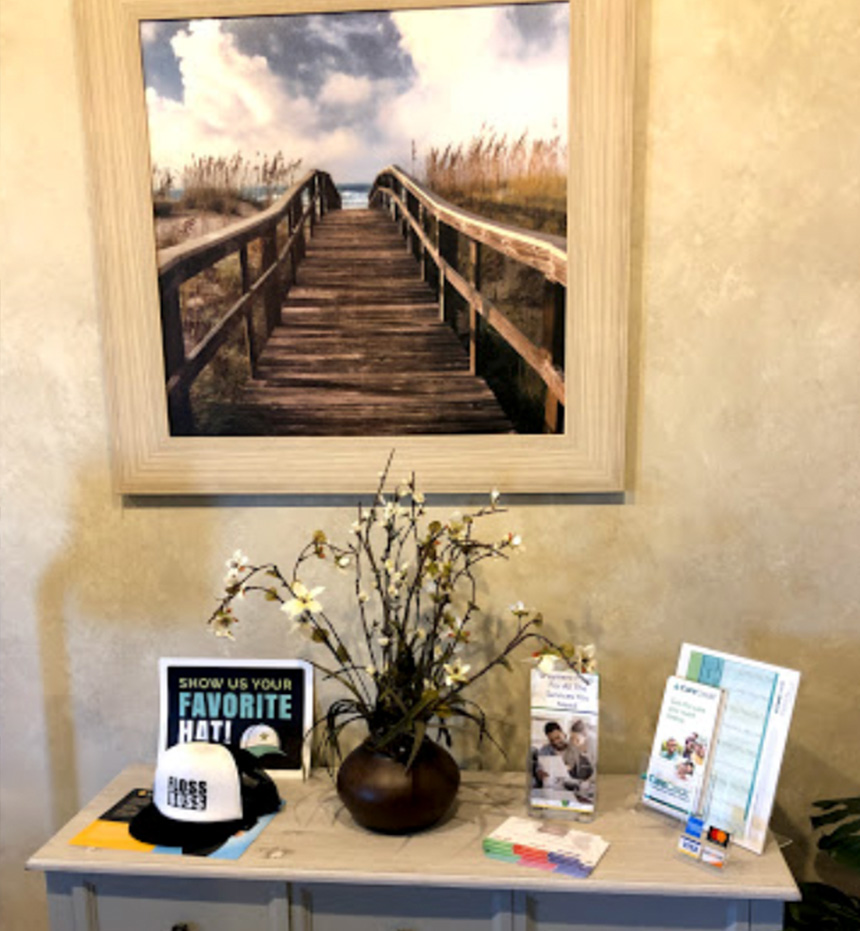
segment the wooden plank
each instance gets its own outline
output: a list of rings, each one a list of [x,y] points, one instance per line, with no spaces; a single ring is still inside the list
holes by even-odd
[[[375,188],[390,191],[404,210],[402,199],[398,197],[390,180],[395,179],[446,225],[469,237],[544,273],[548,279],[563,285],[567,285],[567,238],[533,231],[529,231],[480,216],[458,207],[435,194],[396,166],[389,166],[382,171],[375,181]]]
[[[300,196],[302,191],[310,185],[315,175],[315,171],[311,171],[286,192],[267,209],[255,215],[208,234],[158,251],[158,262],[159,276],[178,284],[192,277],[226,256],[236,251],[242,246],[272,230]]]
[[[380,211],[360,210],[329,213],[319,222],[281,312],[281,318],[259,358],[255,378],[246,385],[238,404],[224,409],[234,435],[414,435],[511,433],[513,428],[486,383],[470,374],[468,348],[446,324],[440,322],[433,290],[421,279],[419,262],[405,252],[398,226]]]

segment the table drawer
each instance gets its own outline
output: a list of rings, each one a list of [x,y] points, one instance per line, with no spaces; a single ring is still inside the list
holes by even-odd
[[[294,910],[292,931],[455,931],[505,931],[510,928],[511,892],[480,889],[436,888],[416,884],[408,886],[325,884],[293,884],[291,897]]]
[[[604,895],[597,894],[573,895],[561,893],[515,893],[516,928],[525,931],[568,931],[574,927],[577,931],[616,931],[635,928],[639,931],[742,931],[781,928],[781,903],[775,903],[769,918],[777,917],[779,924],[754,921],[749,900],[700,897],[669,897],[628,894]]]
[[[66,890],[57,888],[58,883],[49,883],[49,897],[52,907],[52,928],[73,928],[77,931],[237,931],[288,931],[288,912],[285,882],[252,882],[217,879],[190,879],[155,877],[99,876],[74,877]],[[71,911],[71,915],[57,916],[57,909]]]

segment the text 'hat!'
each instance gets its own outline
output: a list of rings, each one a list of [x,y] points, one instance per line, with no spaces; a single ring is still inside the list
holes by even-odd
[[[277,789],[270,777],[262,770],[254,756],[243,750],[202,742],[176,744],[160,754],[154,780],[152,803],[135,816],[129,827],[131,835],[144,843],[182,848],[184,852],[205,852],[217,848],[237,832],[251,828],[260,816],[277,811],[281,805]]]

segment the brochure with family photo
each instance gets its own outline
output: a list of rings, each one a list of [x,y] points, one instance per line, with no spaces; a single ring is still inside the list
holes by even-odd
[[[582,674],[569,669],[547,672],[535,667],[531,673],[530,780],[529,800],[531,807],[545,813],[554,811],[571,813],[582,816],[592,816],[595,807],[598,736],[598,675]]]
[[[673,675],[667,681],[644,784],[643,803],[680,819],[699,812],[703,804],[724,700],[724,692],[719,688],[695,682]]]

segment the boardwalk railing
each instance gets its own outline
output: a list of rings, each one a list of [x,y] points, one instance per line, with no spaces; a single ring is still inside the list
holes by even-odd
[[[189,390],[199,374],[241,326],[245,330],[250,369],[254,372],[260,351],[279,320],[282,295],[294,281],[297,264],[304,256],[307,237],[313,234],[314,225],[325,213],[341,206],[340,196],[327,172],[311,171],[265,210],[222,230],[158,252],[159,283],[169,416],[172,435],[188,435],[194,433],[194,420]],[[180,285],[235,252],[239,255],[241,274],[241,296],[190,350],[186,350],[180,302]],[[249,245],[257,239],[262,243],[261,268],[253,281],[249,260]],[[254,302],[262,300],[265,336],[261,339],[253,324]],[[279,248],[279,230],[283,241]]]
[[[538,376],[545,386],[544,429],[549,432],[562,431],[565,396],[564,371],[565,321],[565,297],[567,282],[567,248],[565,239],[499,223],[461,209],[442,199],[395,166],[389,166],[377,176],[370,194],[370,206],[382,206],[399,223],[409,249],[420,262],[424,278],[436,285],[439,297],[440,319],[452,322],[448,307],[454,292],[468,305],[470,371],[479,375],[479,318],[489,325]],[[538,346],[482,294],[482,251],[484,247],[539,271],[547,282],[543,306],[539,309],[542,316],[542,345]],[[468,261],[462,261],[460,237],[468,245]]]

